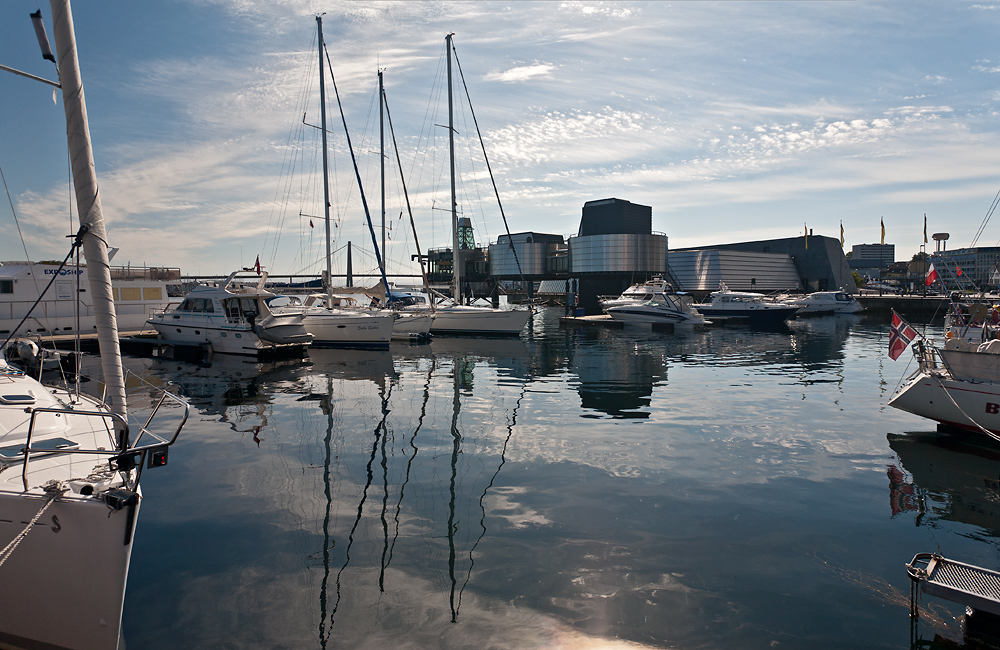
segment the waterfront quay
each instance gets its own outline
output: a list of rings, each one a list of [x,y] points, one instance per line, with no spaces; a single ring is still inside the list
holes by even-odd
[[[925,315],[929,316],[942,315],[947,312],[950,301],[948,296],[937,295],[931,296],[886,294],[882,295],[868,295],[862,294],[857,296],[858,302],[864,306],[866,312],[875,313],[888,313],[893,310],[902,315]],[[985,298],[989,300],[995,300],[995,296]]]

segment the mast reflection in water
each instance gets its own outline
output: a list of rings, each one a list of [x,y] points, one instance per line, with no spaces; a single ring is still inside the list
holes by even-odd
[[[145,490],[163,504],[137,530],[124,622],[126,643],[142,648],[289,647],[539,648],[554,647],[901,647],[909,644],[908,581],[902,567],[916,552],[936,550],[976,565],[997,567],[997,456],[930,443],[932,424],[885,406],[887,395],[905,367],[886,360],[886,323],[864,319],[818,319],[790,323],[786,333],[727,328],[672,335],[631,328],[617,331],[562,328],[559,309],[541,309],[523,340],[436,339],[428,345],[393,345],[389,352],[310,350],[307,361],[282,365],[217,363],[201,366],[149,359],[129,360],[133,369],[152,383],[174,383],[201,410],[184,445],[171,453],[172,473],[150,473]],[[953,634],[954,620],[942,615],[937,624],[921,619],[927,636]]]

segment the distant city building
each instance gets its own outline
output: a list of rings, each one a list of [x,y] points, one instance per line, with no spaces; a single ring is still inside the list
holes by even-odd
[[[875,261],[881,262],[881,264],[870,265],[876,267],[883,267],[895,261],[895,248],[894,244],[861,244],[852,246],[852,257],[851,261],[853,267],[857,263]]]
[[[997,285],[997,266],[1000,261],[1000,247],[979,247],[973,248],[956,249],[931,255],[930,261],[936,264],[936,269],[940,267],[947,270],[950,275],[954,275],[957,283],[962,284],[970,281],[981,287]],[[958,276],[958,269],[962,270],[962,275]]]

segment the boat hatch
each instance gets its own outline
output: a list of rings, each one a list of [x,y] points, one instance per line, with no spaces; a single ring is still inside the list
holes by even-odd
[[[79,448],[79,444],[65,438],[51,438],[34,442],[32,448],[32,453],[49,453]],[[23,455],[24,449],[24,445],[17,445],[0,448],[0,462],[7,462],[20,460]]]
[[[32,404],[36,401],[34,396],[29,394],[0,394],[0,404],[17,405]]]

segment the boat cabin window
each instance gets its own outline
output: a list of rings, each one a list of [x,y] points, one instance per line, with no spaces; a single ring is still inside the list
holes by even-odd
[[[251,298],[231,298],[223,300],[224,309],[228,318],[237,320],[251,313],[258,316],[260,313],[255,299]]]
[[[200,298],[196,299],[190,298],[186,298],[181,304],[178,310],[180,311],[203,312],[214,313],[214,305],[211,299]]]
[[[302,302],[298,297],[294,296],[279,295],[269,299],[266,301],[269,307],[283,308],[284,307],[295,307],[302,306]]]
[[[0,294],[11,294],[14,292],[13,285],[13,280],[0,280]]]
[[[840,301],[849,302],[852,300],[851,296],[845,293],[839,293],[835,296],[837,301]]]

